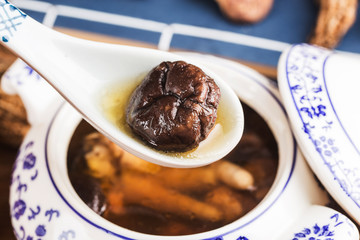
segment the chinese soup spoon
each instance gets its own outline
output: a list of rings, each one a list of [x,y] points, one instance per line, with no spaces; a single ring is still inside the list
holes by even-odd
[[[100,132],[127,151],[145,160],[161,165],[182,168],[204,166],[222,158],[234,148],[241,138],[244,124],[243,117],[243,111],[239,99],[229,86],[218,76],[203,68],[204,72],[215,80],[221,91],[221,99],[219,109],[222,108],[226,114],[222,123],[216,124],[209,136],[196,149],[184,154],[169,154],[150,147],[137,139],[108,119],[100,103],[99,93],[114,82],[118,85],[128,86],[129,82],[149,71],[154,67],[164,61],[171,61],[184,60],[183,58],[171,53],[157,50],[102,43],[75,38],[58,32],[47,27],[32,19],[6,0],[0,0],[3,10],[0,14],[3,22],[6,27],[0,31],[2,44],[17,55],[34,69],[76,109],[81,113],[84,118]]]

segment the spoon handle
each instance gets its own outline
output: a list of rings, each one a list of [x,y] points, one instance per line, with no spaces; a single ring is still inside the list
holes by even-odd
[[[76,105],[78,100],[76,96],[76,91],[80,89],[85,93],[89,93],[85,79],[87,82],[94,78],[77,64],[68,56],[66,52],[59,48],[59,44],[72,41],[72,38],[51,29],[36,21],[30,17],[6,0],[0,0],[0,16],[1,20],[0,25],[0,43],[17,55],[36,71],[66,99],[70,102]]]
[[[6,0],[0,0],[0,14],[1,22],[0,31],[1,43],[10,50],[19,55],[23,58],[30,58],[34,54],[34,50],[38,51],[38,55],[44,54],[44,53],[39,46],[45,39],[49,38],[50,34],[46,32],[46,27],[37,22],[10,3]],[[39,58],[35,58],[35,62],[36,60]]]
[[[26,19],[27,15],[6,0],[0,0],[0,8],[1,26],[0,31],[1,41],[5,43],[9,42],[9,41],[15,34]]]

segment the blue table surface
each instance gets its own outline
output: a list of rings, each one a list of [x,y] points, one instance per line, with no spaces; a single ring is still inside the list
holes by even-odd
[[[179,30],[174,29],[169,47],[190,50],[233,58],[272,66],[276,66],[282,48],[287,44],[306,42],[316,22],[318,8],[313,0],[275,0],[273,7],[267,18],[257,24],[245,24],[233,23],[223,16],[214,0],[103,0],[99,1],[91,0],[53,0],[41,1],[19,0],[12,2],[29,15],[39,21],[44,21],[46,14],[55,13],[54,26],[67,27],[155,44],[158,44],[164,31],[152,29],[161,26],[180,26]],[[351,52],[360,53],[360,32],[359,19],[343,39],[337,49]],[[144,26],[127,26],[125,22],[132,22],[131,18],[117,19],[116,16],[133,17],[137,20],[151,20],[151,21],[138,22]],[[254,41],[245,37],[247,36],[256,37]],[[191,31],[190,26],[201,27]],[[220,32],[212,32],[208,30],[220,30]],[[253,42],[258,42],[258,46],[254,46]]]

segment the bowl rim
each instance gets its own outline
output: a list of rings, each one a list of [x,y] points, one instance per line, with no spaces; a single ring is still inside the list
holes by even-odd
[[[326,189],[343,209],[360,224],[360,203],[358,177],[360,153],[357,147],[342,124],[343,116],[339,116],[336,110],[334,92],[329,87],[334,79],[342,81],[331,76],[336,70],[345,71],[343,64],[355,65],[359,63],[358,56],[335,51],[312,45],[302,43],[292,45],[282,53],[278,66],[278,75],[279,89],[296,139],[309,165]],[[349,86],[343,85],[347,87],[356,88],[356,85]],[[357,80],[349,77],[348,81]],[[314,107],[315,111],[311,110],[309,106]]]
[[[262,117],[268,125],[277,143],[279,157],[279,161],[277,173],[271,188],[263,199],[256,207],[239,219],[222,227],[212,230],[195,234],[188,235],[166,236],[153,235],[136,232],[114,224],[93,212],[79,197],[76,193],[71,184],[67,174],[67,164],[66,157],[68,146],[74,131],[82,119],[79,114],[66,103],[61,105],[52,119],[46,132],[45,147],[45,158],[46,166],[51,182],[57,193],[66,205],[78,216],[92,226],[109,234],[119,238],[132,240],[139,239],[152,239],[162,240],[174,238],[181,240],[190,239],[206,239],[219,237],[230,234],[243,228],[255,221],[268,211],[282,195],[291,179],[296,162],[299,155],[296,142],[288,123],[284,107],[279,97],[277,89],[273,85],[270,80],[253,70],[238,63],[210,56],[199,54],[191,54],[192,56],[209,59],[217,64],[221,64],[238,73],[248,81],[255,84],[271,98],[283,115],[282,125],[286,120],[285,133],[287,132],[287,137],[284,137],[284,132],[280,132],[273,126],[274,122],[269,116],[265,116],[256,109],[254,105],[244,101]],[[64,124],[61,115],[65,114],[68,119],[71,112],[74,114],[72,120],[67,119],[72,123],[67,128],[67,132],[66,141],[61,148],[53,141],[56,131],[56,126]],[[51,161],[54,155],[65,158],[63,165],[54,165],[60,161]],[[231,83],[235,91],[239,98],[238,80]],[[287,140],[287,146],[280,145],[281,138]],[[291,155],[291,161],[288,161],[288,156],[283,155]],[[293,142],[290,145],[288,139]],[[64,152],[60,150],[66,148]],[[205,65],[203,61],[202,65]]]

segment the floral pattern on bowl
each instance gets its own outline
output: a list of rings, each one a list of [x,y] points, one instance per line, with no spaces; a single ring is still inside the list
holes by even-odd
[[[218,58],[196,54],[189,54],[181,53],[185,56],[190,57],[195,61],[200,61],[219,74],[224,75],[242,100],[257,111],[269,124],[279,145],[280,164],[274,184],[262,203],[242,218],[224,227],[208,232],[192,235],[175,237],[184,240],[202,239],[225,240],[252,240],[268,238],[279,239],[327,239],[350,240],[359,238],[357,228],[347,217],[336,211],[320,205],[325,205],[328,201],[326,194],[321,190],[306,165],[301,153],[297,150],[296,143],[289,129],[276,86],[269,80],[250,69],[239,64]],[[154,240],[169,239],[166,237],[141,234],[122,228],[111,223],[92,212],[80,199],[72,187],[66,173],[66,161],[60,160],[66,158],[67,143],[81,118],[79,114],[67,104],[60,101],[55,101],[51,107],[37,113],[43,117],[43,121],[35,122],[20,149],[14,168],[10,193],[10,205],[14,232],[18,239],[28,240],[35,239],[57,239],[61,240],[82,239],[143,239]],[[16,89],[24,84],[17,84],[12,76],[17,76],[24,69],[21,64],[15,64],[3,79]]]
[[[280,160],[279,173],[270,192],[258,206],[242,218],[224,227],[208,232],[193,235],[176,237],[176,239],[191,240],[195,239],[232,240],[249,240],[269,238],[276,239],[325,239],[350,240],[359,238],[359,234],[354,224],[345,216],[329,208],[317,205],[325,205],[327,201],[326,195],[317,185],[305,163],[288,127],[285,114],[276,89],[267,79],[243,66],[215,58],[197,55],[191,57],[208,65],[211,69],[227,76],[229,83],[237,92],[240,98],[259,111],[271,126],[280,147]],[[52,105],[36,112],[38,121],[34,121],[32,128],[22,144],[14,166],[10,190],[10,209],[15,236],[20,240],[49,239],[67,240],[74,239],[140,239],[157,240],[170,238],[166,237],[141,234],[119,227],[103,219],[90,210],[79,198],[72,187],[66,173],[66,144],[81,117],[67,104],[60,104],[61,101],[54,101]],[[0,34],[2,42],[9,42],[17,26],[26,22],[26,15],[5,0],[0,0],[0,7],[3,27]],[[36,91],[19,91],[20,84],[13,84],[12,90],[22,95],[24,102],[33,101]],[[333,138],[319,138],[318,146],[330,146],[332,155],[338,151]],[[324,107],[320,104],[314,109],[310,108],[301,110],[310,116],[324,116]],[[11,74],[7,74],[6,83],[14,82]],[[18,73],[15,65],[12,73]],[[59,97],[51,96],[49,101]],[[329,154],[327,149],[321,152]]]
[[[359,73],[359,57],[336,52],[305,44],[291,46],[281,57],[278,70],[279,74],[279,86],[295,135],[306,158],[313,170],[327,189],[337,201],[359,224],[360,222],[360,159],[359,142],[358,137],[360,132],[356,122],[360,119],[359,115],[360,111],[356,108],[359,98],[356,92],[360,87],[357,77]]]

